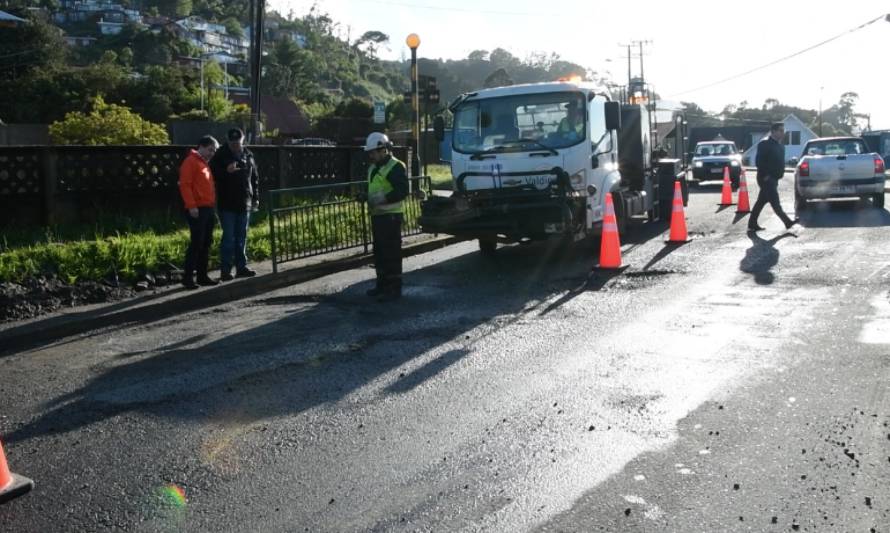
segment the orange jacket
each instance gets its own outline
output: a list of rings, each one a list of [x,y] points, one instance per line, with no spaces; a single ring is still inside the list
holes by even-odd
[[[200,156],[196,150],[192,149],[182,164],[179,171],[179,188],[186,209],[201,207],[213,207],[216,202],[216,198],[213,177],[206,161]]]

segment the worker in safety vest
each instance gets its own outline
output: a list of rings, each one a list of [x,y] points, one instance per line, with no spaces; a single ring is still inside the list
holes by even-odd
[[[392,145],[385,133],[375,132],[368,136],[364,149],[368,155],[371,163],[368,173],[367,201],[372,223],[373,249],[376,274],[376,287],[367,291],[368,296],[375,297],[379,302],[392,301],[401,297],[402,281],[401,229],[403,218],[403,201],[409,193],[409,185],[405,164],[391,155],[390,150]]]

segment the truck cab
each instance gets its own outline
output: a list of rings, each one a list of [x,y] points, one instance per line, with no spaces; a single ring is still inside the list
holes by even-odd
[[[420,222],[424,231],[478,238],[483,250],[493,248],[495,242],[524,242],[560,236],[576,239],[600,232],[605,210],[605,193],[612,192],[619,220],[655,209],[657,203],[649,166],[648,118],[640,119],[637,132],[640,157],[625,161],[619,151],[619,138],[628,132],[622,130],[622,106],[612,100],[608,91],[589,83],[555,82],[488,89],[462,95],[450,106],[453,116],[451,168],[454,194],[449,198],[432,198],[423,204]],[[646,110],[640,106],[633,106],[639,120]]]

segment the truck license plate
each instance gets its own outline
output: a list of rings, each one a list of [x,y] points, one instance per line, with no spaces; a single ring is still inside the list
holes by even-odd
[[[709,171],[713,174],[721,174],[723,173],[723,169],[719,168],[714,168]]]
[[[846,185],[848,186],[839,186],[835,187],[835,191],[840,194],[851,194],[856,192],[856,187],[851,185]]]

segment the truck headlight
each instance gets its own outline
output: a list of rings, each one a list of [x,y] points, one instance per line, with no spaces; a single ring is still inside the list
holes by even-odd
[[[582,188],[584,183],[585,179],[584,171],[582,170],[575,174],[570,177],[570,181],[572,188],[577,190]]]
[[[735,167],[739,166],[739,162],[735,160],[734,160],[730,162],[731,166]]]
[[[703,163],[700,161],[695,161],[694,163],[694,167],[697,168],[699,168],[703,167]]]

